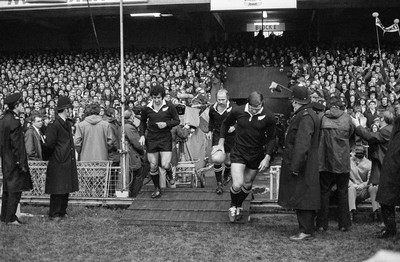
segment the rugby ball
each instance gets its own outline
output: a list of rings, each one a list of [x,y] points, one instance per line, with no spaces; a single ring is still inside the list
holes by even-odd
[[[218,164],[222,164],[224,162],[225,158],[225,154],[223,150],[219,148],[216,147],[218,146],[213,146],[211,154],[211,158],[212,162]]]

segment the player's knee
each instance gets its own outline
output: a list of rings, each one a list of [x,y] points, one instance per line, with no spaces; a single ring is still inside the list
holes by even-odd
[[[159,175],[159,170],[157,166],[156,168],[152,169],[154,168],[150,168],[150,175],[154,176],[155,175]]]
[[[232,184],[231,188],[230,189],[231,192],[236,193],[240,192],[241,190],[241,186],[239,186]]]
[[[171,164],[169,163],[162,163],[161,166],[163,169],[168,170],[171,168]]]
[[[158,165],[154,163],[150,163],[150,170],[151,172],[155,172],[158,171],[159,167]]]
[[[251,183],[247,182],[244,182],[242,186],[243,189],[247,191],[251,191],[252,187],[252,183],[250,182]]]
[[[240,190],[243,185],[243,181],[238,181],[232,180],[232,187],[236,189]]]

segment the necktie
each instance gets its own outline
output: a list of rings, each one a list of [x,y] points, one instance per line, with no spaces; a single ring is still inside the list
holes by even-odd
[[[44,137],[40,131],[40,129],[38,132],[41,140],[43,142],[41,143],[45,143]]]

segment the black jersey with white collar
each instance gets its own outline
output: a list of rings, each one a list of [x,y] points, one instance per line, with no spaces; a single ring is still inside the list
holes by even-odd
[[[151,101],[142,111],[141,116],[141,121],[139,133],[142,137],[146,131],[154,133],[160,133],[169,132],[172,128],[180,123],[179,116],[175,107],[171,102],[163,100],[163,104],[158,111],[155,110]],[[166,122],[167,126],[166,128],[160,129],[156,123],[159,122]]]
[[[220,134],[220,128],[224,119],[225,119],[228,114],[232,111],[233,107],[233,106],[229,101],[225,110],[221,112],[218,112],[217,107],[218,103],[216,102],[214,105],[210,106],[209,113],[209,121],[208,130],[214,133]],[[230,133],[227,134],[229,135],[233,135],[236,133],[234,132]]]
[[[221,131],[220,135],[222,139],[227,136],[229,127],[236,123],[236,132],[235,143],[239,146],[254,149],[258,149],[265,146],[267,154],[272,154],[275,144],[275,137],[276,121],[273,113],[264,106],[257,114],[253,115],[248,112],[248,103],[246,105],[234,108],[226,117],[221,126]]]

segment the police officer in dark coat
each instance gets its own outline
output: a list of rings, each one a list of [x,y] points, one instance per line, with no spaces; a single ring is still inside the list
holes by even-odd
[[[46,132],[46,137],[44,146],[50,151],[46,179],[45,193],[50,195],[50,201],[49,218],[52,220],[58,220],[66,218],[66,210],[68,206],[69,193],[79,190],[78,183],[78,178],[75,154],[75,150],[72,129],[72,122],[69,118],[72,112],[72,105],[70,99],[67,97],[60,96],[58,100],[57,110],[58,114],[55,118],[54,122],[47,127]]]
[[[317,211],[320,207],[320,192],[318,162],[319,135],[320,125],[320,119],[311,105],[307,87],[297,85],[293,87],[292,98],[292,104],[294,108],[294,113],[290,120],[285,140],[285,144],[283,154],[283,160],[281,170],[279,191],[278,204],[286,208],[292,209],[296,210],[300,233],[290,237],[290,240],[297,241],[311,239],[315,230],[314,220]]]
[[[0,146],[2,163],[3,183],[2,205],[1,212],[1,221],[13,225],[20,225],[22,224],[15,214],[23,191],[30,191],[33,187],[29,169],[23,131],[19,117],[19,114],[24,112],[23,102],[20,93],[15,93],[5,98],[4,103],[8,105],[8,109],[4,114],[0,116]]]
[[[393,125],[393,129],[387,152],[383,160],[376,201],[380,202],[383,221],[384,221],[385,227],[382,231],[378,233],[378,238],[387,238],[395,236],[397,232],[396,224],[395,207],[400,205],[400,116],[397,116],[394,121]]]

